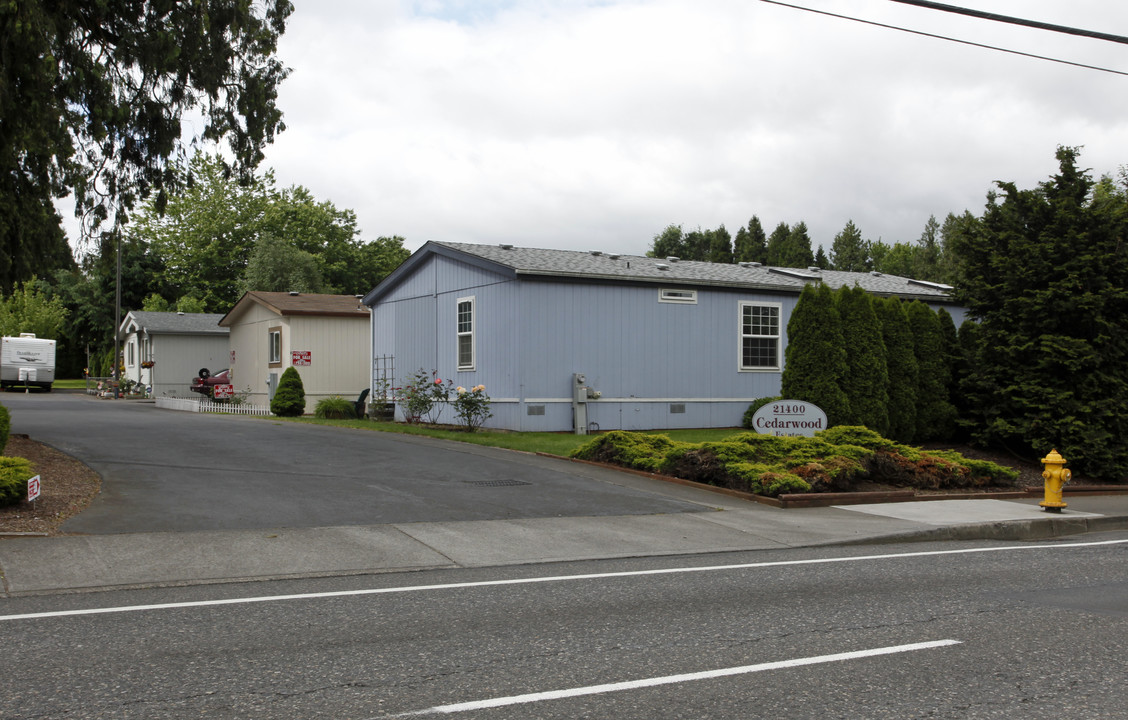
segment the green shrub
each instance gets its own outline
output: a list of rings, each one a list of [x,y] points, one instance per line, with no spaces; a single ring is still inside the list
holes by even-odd
[[[301,416],[305,409],[305,395],[304,388],[298,371],[292,366],[286,369],[282,375],[270,405],[271,412],[277,416],[286,417],[294,417]]]
[[[753,430],[753,420],[756,412],[765,405],[783,399],[782,396],[770,396],[768,397],[758,398],[751,403],[745,412],[742,419],[742,427],[745,429]]]
[[[33,475],[31,463],[24,458],[8,457],[0,457],[0,507],[14,505],[26,498],[27,488],[27,482]]]
[[[332,396],[320,399],[317,403],[315,409],[315,417],[326,419],[354,419],[356,416],[354,402],[346,399],[340,396]]]
[[[6,406],[0,405],[0,454],[4,453],[10,432],[10,414]]]
[[[619,465],[627,467],[655,472],[659,471],[667,452],[678,445],[664,435],[654,435],[617,431],[612,431],[599,436],[572,452],[572,457]]]
[[[861,426],[838,426],[818,433],[814,438],[776,436],[744,432],[719,442],[688,443],[674,442],[665,436],[615,431],[596,437],[572,453],[576,457],[671,475],[693,481],[773,497],[784,493],[849,491],[867,479],[897,486],[930,489],[1012,485],[1019,473],[984,461],[969,460],[952,451],[927,451],[893,442]]]

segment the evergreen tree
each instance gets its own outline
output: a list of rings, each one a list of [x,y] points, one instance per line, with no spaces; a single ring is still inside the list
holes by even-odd
[[[716,230],[709,232],[709,240],[708,255],[705,259],[709,262],[731,264],[733,261],[733,255],[732,238],[722,223]]]
[[[270,404],[271,413],[281,417],[298,417],[304,413],[306,403],[305,398],[304,386],[297,370],[293,366],[285,368]]]
[[[874,308],[881,323],[882,338],[885,345],[888,374],[888,398],[889,437],[904,443],[911,442],[915,439],[919,374],[912,336],[903,302],[897,298],[874,299]]]
[[[958,394],[959,376],[962,357],[962,350],[958,335],[958,331],[951,315],[945,308],[941,307],[936,310],[937,319],[939,324],[942,352],[946,367],[948,382],[947,391],[949,400],[953,406],[957,422],[959,416],[956,407],[956,398]]]
[[[766,249],[766,265],[773,266],[783,266],[782,257],[785,250],[791,231],[789,226],[785,223],[781,222],[776,227],[768,238]]]
[[[805,222],[799,221],[791,230],[780,252],[779,264],[784,267],[807,268],[814,264],[814,255],[812,249],[812,243]]]
[[[830,253],[830,261],[834,270],[854,272],[865,272],[872,268],[872,264],[869,255],[868,243],[863,239],[860,231],[850,219],[841,232],[835,236]]]
[[[955,433],[955,409],[950,400],[947,390],[950,386],[949,367],[945,353],[940,321],[935,312],[921,301],[912,301],[906,308],[910,329],[912,333],[918,370],[916,437],[918,441],[950,439]]]
[[[941,272],[941,227],[934,215],[930,216],[915,249],[914,258],[914,278],[936,282],[940,282]]]
[[[734,262],[754,262],[767,263],[767,238],[758,217],[754,215],[749,221],[747,227],[738,228],[734,241]]]
[[[958,337],[960,354],[956,367],[956,377],[953,383],[954,391],[951,399],[956,411],[957,421],[957,437],[964,440],[968,439],[974,429],[985,424],[985,420],[979,408],[973,405],[970,399],[982,394],[983,390],[975,386],[981,381],[982,375],[976,371],[982,359],[980,328],[979,323],[966,318],[958,330]]]
[[[970,232],[957,235],[955,247],[960,259],[958,298],[980,322],[982,361],[975,367],[970,400],[984,422],[973,434],[978,442],[1003,443],[1034,458],[1057,448],[1075,470],[1102,479],[1123,479],[1128,471],[1128,254],[1124,248],[1128,227],[1128,184],[1103,183],[1096,189],[1088,173],[1077,168],[1077,149],[1058,148],[1059,173],[1033,190],[1018,190],[1013,183],[999,183],[1002,199],[991,193],[982,219]]]
[[[839,316],[832,291],[824,284],[805,286],[787,324],[788,343],[785,352],[785,365],[781,380],[781,392],[787,398],[807,401],[816,404],[827,414],[829,425],[842,424],[850,414],[848,399],[841,386],[846,369],[846,355]]]
[[[815,265],[824,269],[831,269],[831,264],[822,246],[820,245],[817,250],[815,256]]]
[[[871,296],[859,287],[842,286],[836,293],[836,303],[840,317],[846,357],[846,370],[841,384],[848,400],[850,412],[845,424],[862,425],[881,434],[887,434],[889,425],[888,408],[889,398],[888,394],[889,378],[886,355],[881,326],[874,311]]]

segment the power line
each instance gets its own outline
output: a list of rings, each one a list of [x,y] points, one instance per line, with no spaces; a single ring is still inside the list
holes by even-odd
[[[773,0],[759,0],[766,3],[874,26],[981,48],[1082,68],[1115,74],[1124,76],[1128,76],[1128,72],[1101,67],[1003,48],[941,35],[892,25],[810,8]]]
[[[934,2],[927,0],[893,0],[891,1],[915,6],[1000,22],[1068,34],[1120,43],[1128,45],[1128,37],[1075,28],[1025,19]]]

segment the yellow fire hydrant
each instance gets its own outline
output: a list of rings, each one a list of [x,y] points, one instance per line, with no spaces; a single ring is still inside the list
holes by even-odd
[[[1064,484],[1071,480],[1071,471],[1063,466],[1067,461],[1054,448],[1046,457],[1041,460],[1045,467],[1042,475],[1044,479],[1044,500],[1038,504],[1048,512],[1061,512],[1062,508],[1067,507],[1067,503],[1062,501]]]

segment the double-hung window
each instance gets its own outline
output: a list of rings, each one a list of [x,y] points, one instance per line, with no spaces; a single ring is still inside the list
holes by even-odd
[[[770,303],[740,302],[740,371],[751,371],[779,370],[781,366],[780,359],[780,303]]]
[[[475,298],[471,296],[457,299],[457,370],[475,370],[475,340],[474,336],[475,324]]]
[[[272,365],[281,365],[282,359],[281,328],[272,328],[268,330],[268,362]]]

